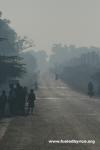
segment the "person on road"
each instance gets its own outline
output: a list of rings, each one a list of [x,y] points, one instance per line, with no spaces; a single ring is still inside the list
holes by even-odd
[[[92,82],[89,82],[88,85],[88,94],[90,97],[94,96],[94,87]]]
[[[10,115],[12,115],[16,114],[16,102],[15,104],[16,98],[16,94],[15,89],[13,84],[11,84],[9,85],[10,91],[9,92],[8,101],[9,105]]]
[[[22,114],[22,110],[23,100],[23,87],[19,84],[21,83],[17,83],[16,86],[16,90],[15,88],[16,94],[16,103],[15,101],[16,107],[16,113],[17,115],[21,115]]]
[[[5,108],[7,101],[7,96],[5,90],[3,90],[1,95],[0,98],[0,115],[1,117],[5,115]]]
[[[30,112],[33,113],[34,105],[35,105],[34,101],[36,100],[36,97],[33,89],[31,89],[29,94],[28,97],[28,115]]]

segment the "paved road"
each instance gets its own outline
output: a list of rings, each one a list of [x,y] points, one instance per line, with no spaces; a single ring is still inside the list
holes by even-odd
[[[29,116],[23,117],[18,117],[10,119],[8,122],[7,130],[4,133],[0,141],[0,150],[99,150],[100,148],[100,103],[99,99],[93,98],[91,99],[86,96],[76,92],[72,90],[59,80],[57,81],[52,80],[54,79],[49,79],[49,78],[45,76],[40,85],[40,88],[37,94],[37,98],[36,107],[34,111],[34,114]],[[49,144],[48,140],[62,140],[95,140],[96,143],[94,145],[92,144]]]

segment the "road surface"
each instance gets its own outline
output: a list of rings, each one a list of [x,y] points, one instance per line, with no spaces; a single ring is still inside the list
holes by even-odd
[[[2,121],[0,124],[0,150],[100,150],[100,103],[99,99],[93,98],[90,99],[89,97],[80,93],[74,91],[67,86],[61,81],[60,80],[56,81],[46,76],[44,76],[44,77],[41,81],[40,87],[38,92],[37,93],[37,97],[36,106],[33,115],[16,117],[14,118],[7,119],[3,121],[5,125],[3,130],[1,123],[2,125]],[[63,141],[68,140],[95,140],[96,144],[84,144],[80,143],[80,144],[57,143],[53,144],[49,143],[49,140],[59,140],[60,142],[61,138]]]

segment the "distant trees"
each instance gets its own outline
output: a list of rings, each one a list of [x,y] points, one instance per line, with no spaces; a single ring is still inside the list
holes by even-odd
[[[38,51],[34,53],[35,58],[36,58],[39,71],[41,71],[41,73],[45,72],[47,70],[48,64],[48,60],[47,62],[48,57],[47,53],[45,51],[41,50],[42,51]]]
[[[60,44],[54,44],[52,47],[52,55],[50,57],[49,62],[51,67],[56,64],[56,65],[63,64],[67,61],[69,60],[68,57],[68,47],[65,45],[63,45],[59,43]]]
[[[68,84],[75,88],[79,90],[85,91],[85,93],[87,89],[87,85],[90,80],[92,80],[96,84],[100,85],[100,48],[94,47],[77,47],[73,45],[68,46],[66,45],[58,44],[54,44],[52,48],[52,54],[50,57],[50,61],[49,61],[51,69],[53,72],[59,74],[59,77],[63,79]]]
[[[74,65],[72,66],[86,65],[96,66],[100,65],[100,57],[98,53],[94,51],[92,51],[90,52],[84,53],[82,54],[78,57],[72,58],[70,61],[71,66]]]
[[[58,44],[54,44],[52,47],[52,55],[50,57],[50,65],[61,65],[66,66],[66,65],[68,66],[72,64],[73,65],[85,64],[89,64],[93,65],[94,64],[96,65],[100,63],[99,57],[100,49],[100,48],[94,47],[89,47],[91,48],[85,47],[77,47],[74,45],[67,46],[67,45]]]

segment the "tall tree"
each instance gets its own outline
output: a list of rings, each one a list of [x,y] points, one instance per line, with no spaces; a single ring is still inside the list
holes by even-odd
[[[2,12],[0,12],[0,83],[5,81],[11,78],[18,77],[20,76],[25,72],[23,64],[21,62],[21,58],[19,56],[17,45],[17,37],[18,37],[16,32],[15,31],[10,25],[10,21],[6,19],[2,19]]]

